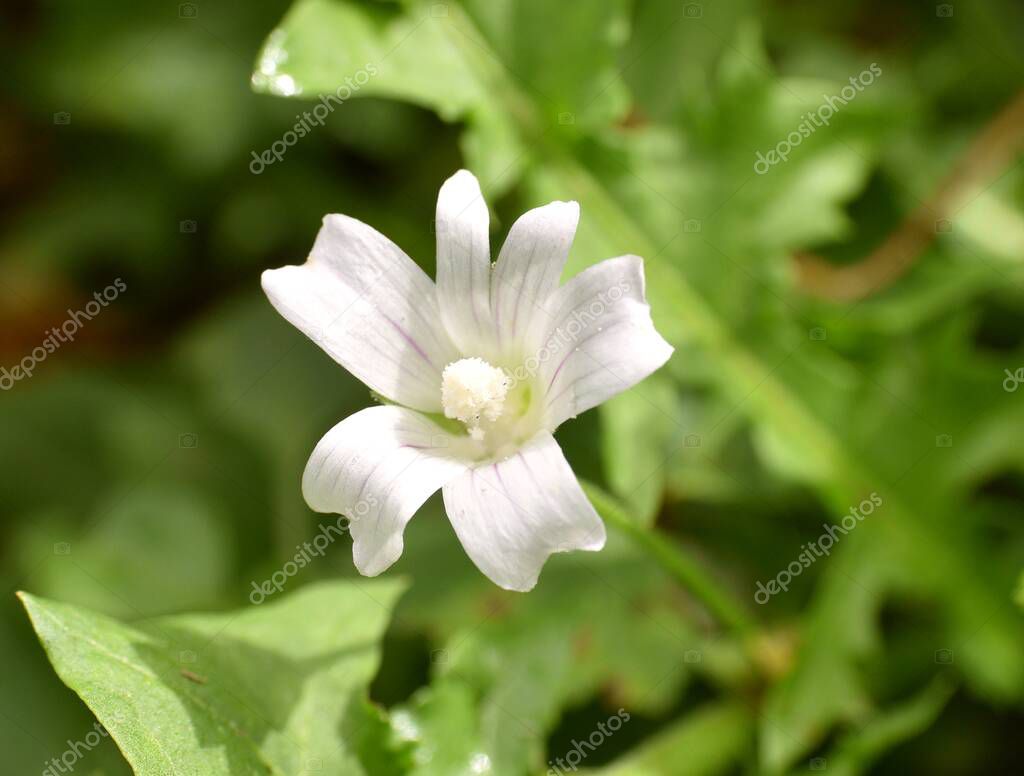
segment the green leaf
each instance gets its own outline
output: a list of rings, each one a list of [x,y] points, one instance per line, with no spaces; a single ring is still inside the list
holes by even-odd
[[[627,109],[629,99],[615,55],[628,38],[630,3],[625,0],[606,0],[600,3],[586,2],[553,4],[545,0],[466,0],[463,5],[493,53],[533,98],[543,122],[581,129],[604,126],[621,118]],[[459,35],[470,35],[467,29],[453,26]]]
[[[24,527],[19,539],[19,553],[25,568],[36,567],[34,575],[38,589],[49,597],[93,608],[116,616],[132,618],[210,605],[224,595],[234,562],[223,516],[213,513],[206,501],[187,489],[146,483],[133,489],[112,493],[110,498],[100,504],[86,534],[81,537],[66,524],[51,524],[39,519]]]
[[[408,8],[379,3],[332,0],[298,0],[267,40],[259,55],[251,83],[258,92],[318,100],[332,107],[354,96],[378,96],[405,100],[434,110],[446,121],[466,121],[468,129],[463,141],[472,165],[490,192],[502,191],[516,181],[513,170],[520,165],[524,151],[508,115],[495,110],[488,94],[488,72],[466,67],[458,45],[478,45],[470,40],[454,40],[448,13],[463,13],[455,4],[410,3]]]
[[[611,487],[630,506],[630,515],[644,525],[651,525],[661,503],[668,472],[665,464],[670,452],[681,440],[682,431],[678,426],[679,404],[672,381],[656,373],[631,390],[623,393],[601,406],[603,459],[605,476]]]
[[[783,772],[801,756],[823,740],[832,726],[839,722],[853,723],[866,717],[870,708],[870,700],[857,664],[879,647],[876,619],[888,581],[885,575],[887,562],[872,553],[881,548],[864,533],[870,526],[862,525],[855,534],[840,538],[843,543],[836,553],[818,561],[829,564],[820,582],[804,628],[803,643],[791,672],[769,690],[760,719],[760,738],[761,760],[769,773]]]
[[[619,760],[606,767],[586,772],[606,776],[711,776],[734,771],[738,763],[742,762],[753,740],[754,727],[749,710],[740,704],[721,702],[706,705],[695,710]]]
[[[621,59],[627,80],[642,116],[664,121],[676,120],[686,107],[707,99],[711,92],[714,70],[723,49],[731,43],[732,31],[743,16],[750,13],[753,3],[749,0],[717,0],[713,3],[680,3],[675,0],[648,0],[637,4],[632,35]]]
[[[856,776],[866,771],[877,758],[888,750],[926,730],[936,719],[953,695],[954,686],[941,677],[934,680],[914,697],[895,707],[879,713],[857,730],[843,737],[836,746],[834,752],[826,758],[828,772],[834,776]]]
[[[139,776],[174,773],[231,774],[291,774],[318,768],[325,774],[365,774],[357,753],[375,722],[365,694],[379,663],[379,642],[403,585],[390,581],[362,581],[311,585],[279,602],[218,615],[180,615],[127,625],[90,611],[25,594],[20,594],[38,635],[61,680],[80,695],[115,740]]]
[[[408,705],[392,710],[392,724],[399,739],[410,743],[413,747],[410,776],[472,776],[490,771],[491,758],[484,750],[480,737],[476,702],[471,687],[461,682],[441,680],[416,693]]]
[[[464,625],[454,630],[434,653],[435,678],[394,720],[398,732],[418,746],[414,759],[430,774],[426,758],[436,757],[458,769],[486,756],[496,774],[531,772],[544,769],[546,741],[565,707],[601,697],[639,714],[664,714],[693,673],[715,670],[715,659],[730,652],[727,645],[710,645],[678,617],[678,590],[663,573],[613,532],[603,553],[558,556],[550,560],[537,587],[527,597],[482,590],[474,606],[464,612]],[[450,741],[450,730],[461,729],[458,740]]]
[[[500,194],[514,184],[533,154],[518,129],[558,126],[569,142],[584,128],[602,126],[622,116],[628,107],[627,93],[615,59],[628,33],[628,3],[624,0],[607,3],[570,3],[553,6],[545,0],[490,0],[483,2],[451,3],[407,2],[403,6],[339,0],[299,0],[268,38],[252,78],[257,91],[309,99],[375,95],[405,100],[433,109],[446,121],[465,121],[468,128],[461,141],[468,162],[489,194]],[[537,100],[519,100],[508,112],[492,93],[504,67],[510,68]]]

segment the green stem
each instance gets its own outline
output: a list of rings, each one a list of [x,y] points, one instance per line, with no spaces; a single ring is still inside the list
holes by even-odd
[[[657,532],[643,528],[630,518],[614,497],[592,483],[580,480],[584,491],[598,512],[605,521],[636,544],[639,548],[656,560],[672,577],[699,599],[718,620],[746,640],[756,632],[757,624],[733,596],[723,588],[693,559],[682,549]]]

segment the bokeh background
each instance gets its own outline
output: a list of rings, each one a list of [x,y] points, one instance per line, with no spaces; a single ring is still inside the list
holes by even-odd
[[[163,613],[236,609],[323,521],[302,503],[298,480],[312,446],[334,422],[371,402],[367,390],[278,317],[258,289],[261,270],[304,260],[324,213],[344,212],[377,227],[433,272],[433,206],[440,182],[464,165],[480,176],[492,207],[494,251],[518,213],[553,199],[579,199],[583,217],[569,272],[618,253],[644,253],[655,320],[677,348],[669,365],[634,391],[566,425],[557,435],[577,473],[615,493],[642,530],[663,532],[758,620],[761,675],[742,670],[736,639],[631,541],[615,534],[603,554],[554,558],[531,595],[504,594],[471,567],[434,498],[408,527],[405,556],[389,573],[411,580],[390,624],[371,698],[392,710],[459,683],[472,688],[469,720],[448,734],[478,741],[498,774],[538,773],[622,706],[632,719],[583,764],[621,774],[712,774],[796,772],[974,774],[1010,772],[1019,761],[1024,677],[1020,579],[1024,558],[1024,236],[1024,8],[1016,0],[861,2],[610,0],[472,0],[435,3],[341,0],[97,3],[15,0],[1,10],[8,73],[0,90],[0,366],[10,369],[117,278],[124,292],[0,397],[0,552],[3,587],[0,646],[0,744],[6,773],[37,773],[92,726],[90,711],[55,676],[13,592],[23,590],[132,621]],[[878,493],[882,508],[763,606],[753,594],[868,493]],[[381,71],[258,175],[252,160],[368,62]],[[873,63],[882,73],[763,175],[753,164]],[[290,588],[354,574],[347,539],[288,583]],[[75,766],[83,774],[129,772],[109,740]]]

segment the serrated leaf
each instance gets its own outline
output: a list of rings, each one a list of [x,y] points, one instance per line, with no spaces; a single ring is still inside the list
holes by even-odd
[[[291,774],[313,769],[325,774],[365,774],[357,752],[373,722],[364,698],[379,661],[379,642],[402,586],[392,580],[314,584],[278,602],[219,615],[179,615],[128,625],[90,611],[25,594],[20,594],[38,635],[62,681],[78,693],[115,740],[139,776],[175,774],[282,774]]]

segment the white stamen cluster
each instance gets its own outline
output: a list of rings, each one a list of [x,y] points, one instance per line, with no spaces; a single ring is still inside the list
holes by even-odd
[[[501,416],[508,389],[508,378],[502,370],[477,357],[460,359],[447,365],[442,373],[442,403],[445,416],[463,422],[467,427],[472,438],[482,441],[484,433],[480,426],[481,420],[493,422]]]

